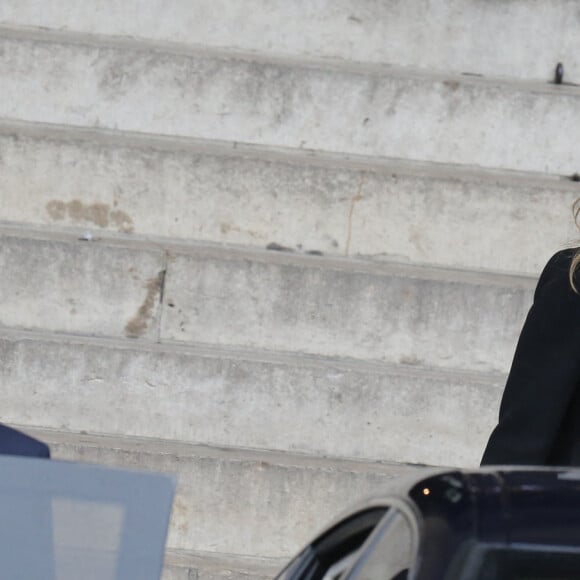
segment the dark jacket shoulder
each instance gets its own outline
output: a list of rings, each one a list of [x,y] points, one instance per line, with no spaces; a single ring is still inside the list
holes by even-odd
[[[48,446],[42,442],[13,428],[0,424],[0,455],[11,455],[33,457],[50,458],[50,451]]]
[[[563,299],[567,302],[571,303],[580,307],[580,296],[572,287],[570,277],[570,270],[573,259],[580,250],[579,248],[570,248],[559,251],[552,256],[544,268],[539,278],[534,295],[534,302],[546,300],[555,299],[559,301]],[[576,287],[580,293],[580,269],[575,274],[574,281]]]

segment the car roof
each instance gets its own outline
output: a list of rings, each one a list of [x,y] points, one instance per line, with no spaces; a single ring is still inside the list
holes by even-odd
[[[399,506],[404,505],[411,509],[417,510],[417,504],[410,499],[411,492],[439,481],[449,481],[449,478],[456,478],[466,485],[475,500],[478,494],[496,495],[502,510],[509,509],[514,524],[522,528],[516,536],[524,541],[527,536],[523,533],[526,528],[541,525],[547,530],[558,527],[563,514],[567,513],[567,520],[580,528],[580,469],[562,467],[514,466],[488,466],[478,469],[420,468],[413,472],[392,479],[382,492],[358,502],[346,509],[324,529],[327,530],[354,513],[380,506]],[[553,517],[546,517],[547,505],[553,511]]]

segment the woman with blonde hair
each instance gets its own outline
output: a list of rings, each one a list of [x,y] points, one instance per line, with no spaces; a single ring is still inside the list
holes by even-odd
[[[535,291],[533,303],[521,332],[501,403],[498,424],[492,433],[482,459],[482,465],[580,465],[580,248],[559,251],[549,260],[540,277]],[[577,225],[580,209],[580,198],[574,205],[574,215]]]

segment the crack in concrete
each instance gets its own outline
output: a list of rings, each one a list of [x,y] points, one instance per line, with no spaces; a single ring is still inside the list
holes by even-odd
[[[168,251],[164,251],[164,255],[163,272],[163,276],[159,294],[159,301],[160,309],[158,321],[157,338],[156,339],[159,344],[161,341],[161,334],[163,326],[163,318],[165,310],[164,305],[165,290],[170,260],[170,255]],[[174,307],[170,300],[170,302],[167,306]]]
[[[363,199],[362,190],[366,176],[365,172],[361,173],[358,191],[356,195],[351,198],[351,202],[349,210],[348,219],[348,225],[346,242],[345,247],[345,256],[349,256],[351,239],[352,237],[352,226],[353,214],[355,206],[357,202]]]

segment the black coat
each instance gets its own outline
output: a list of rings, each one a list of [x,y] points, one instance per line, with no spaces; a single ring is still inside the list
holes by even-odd
[[[49,458],[50,454],[49,447],[45,444],[21,432],[1,424],[0,425],[0,455],[12,455],[34,457]]]
[[[541,275],[534,296],[534,300],[521,333],[501,403],[498,424],[491,435],[481,464],[557,465],[580,465],[580,296],[572,290],[569,280],[569,268],[576,249],[560,251],[551,258]],[[576,276],[575,283],[580,291],[580,276]]]

